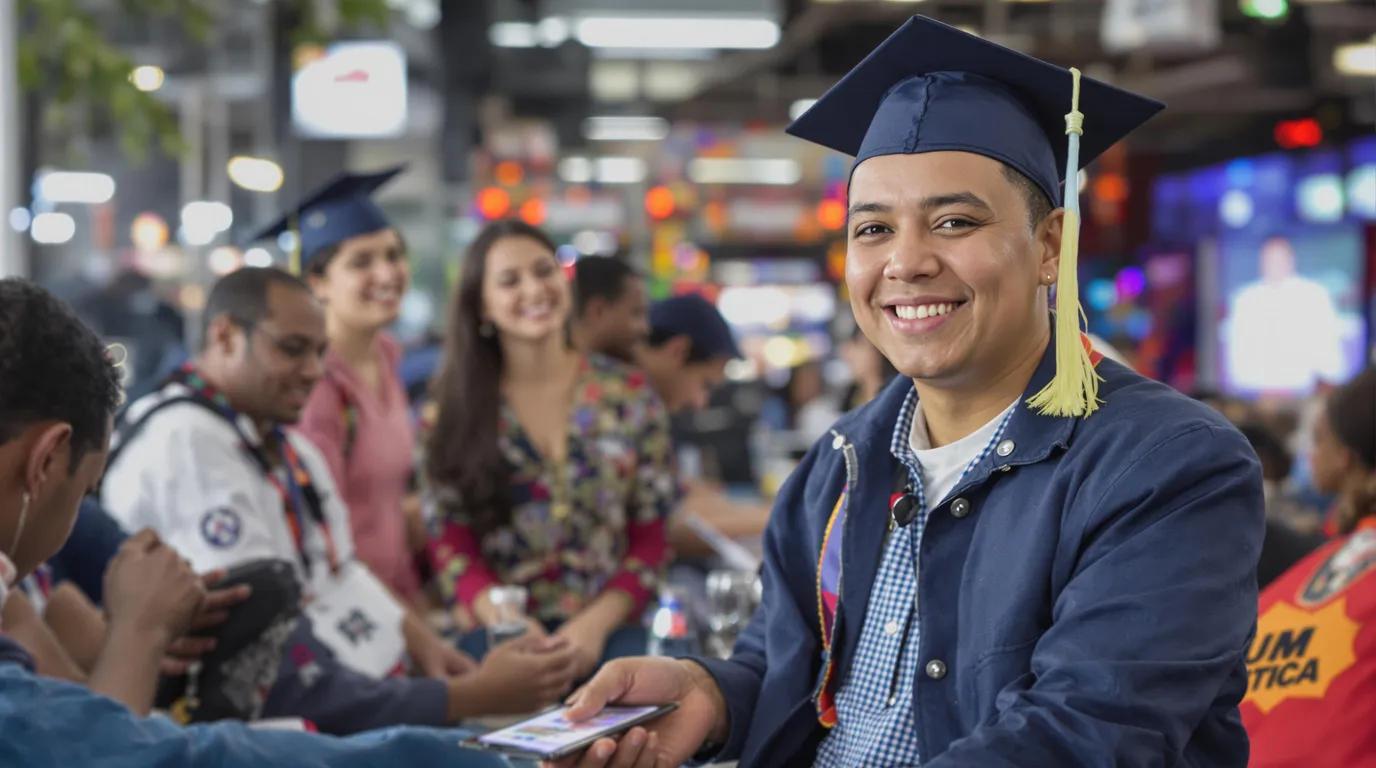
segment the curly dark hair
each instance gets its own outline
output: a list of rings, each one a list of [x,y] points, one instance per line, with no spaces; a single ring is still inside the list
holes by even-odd
[[[33,283],[17,278],[0,279],[0,445],[15,438],[23,428],[37,421],[54,420],[72,425],[70,467],[72,471],[88,452],[101,449],[106,439],[109,419],[120,404],[122,396],[119,373],[98,336],[82,323],[67,305]]]

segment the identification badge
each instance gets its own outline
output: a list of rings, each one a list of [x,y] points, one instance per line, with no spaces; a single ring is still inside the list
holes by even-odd
[[[349,667],[374,679],[382,679],[396,672],[404,664],[405,642],[401,629],[405,611],[369,570],[354,560],[345,564],[336,575],[325,582],[305,609],[313,624],[317,638],[333,651],[339,661]]]

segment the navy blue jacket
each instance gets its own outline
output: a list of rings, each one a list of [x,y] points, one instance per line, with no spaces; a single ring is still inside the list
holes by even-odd
[[[1260,467],[1245,438],[1212,410],[1109,360],[1100,362],[1102,408],[1083,420],[1037,415],[1024,402],[1052,377],[1055,349],[1050,345],[1003,435],[1013,446],[1005,457],[991,451],[932,512],[921,544],[918,598],[921,646],[913,706],[924,768],[1020,766],[1246,766],[1249,746],[1236,708],[1246,689],[1244,655],[1257,618],[1255,571],[1264,528]],[[780,492],[765,538],[763,604],[728,661],[702,660],[721,688],[729,707],[730,737],[720,755],[750,767],[808,765],[823,734],[815,701],[824,656],[819,627],[818,559],[826,525],[844,490],[847,499],[833,657],[835,680],[843,681],[856,651],[887,528],[888,504],[897,465],[889,447],[899,410],[912,382],[900,377],[870,404],[847,415],[812,448]],[[947,672],[936,680],[920,672],[937,659]],[[950,512],[956,499],[967,501],[960,517]]]

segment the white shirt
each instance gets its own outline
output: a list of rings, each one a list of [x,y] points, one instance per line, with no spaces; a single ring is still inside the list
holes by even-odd
[[[297,551],[281,495],[243,446],[239,435],[225,419],[200,405],[179,402],[153,414],[107,469],[102,485],[101,503],[128,532],[150,527],[201,571],[225,568],[258,558],[278,558],[292,562],[308,597],[319,591],[330,577],[324,531],[305,515],[304,549],[313,567],[308,578]],[[287,434],[320,496],[324,515],[339,563],[343,564],[355,557],[347,510],[335,487],[328,465],[315,447],[304,437],[291,431]],[[133,403],[125,421],[132,424],[161,400],[190,393],[185,387],[174,383]],[[262,440],[251,420],[240,414],[237,425],[251,441]]]
[[[1016,400],[991,420],[974,432],[955,442],[932,449],[922,405],[920,399],[915,406],[910,437],[910,446],[921,466],[923,491],[929,507],[935,507],[954,489],[968,466],[988,444],[1004,418],[1017,404]]]
[[[1257,281],[1242,288],[1234,299],[1230,315],[1224,327],[1226,378],[1233,386],[1250,391],[1284,391],[1305,394],[1319,381],[1338,382],[1346,377],[1342,348],[1342,324],[1328,291],[1319,283],[1296,275],[1275,282]]]

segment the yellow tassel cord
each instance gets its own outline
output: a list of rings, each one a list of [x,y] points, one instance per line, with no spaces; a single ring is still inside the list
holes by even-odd
[[[299,277],[303,277],[302,272],[302,259],[301,238],[298,218],[295,214],[289,217],[288,225],[289,229],[295,236],[292,241],[293,246],[289,255],[289,268],[290,274]]]
[[[1071,68],[1073,86],[1071,112],[1066,115],[1066,132],[1069,137],[1065,183],[1065,206],[1057,283],[1055,320],[1056,328],[1056,371],[1052,380],[1038,393],[1028,400],[1028,404],[1044,415],[1063,417],[1087,416],[1099,408],[1098,390],[1101,379],[1095,370],[1089,352],[1081,341],[1081,329],[1087,327],[1087,319],[1079,301],[1077,267],[1080,224],[1078,173],[1080,137],[1083,133],[1083,115],[1079,110],[1081,72]]]

